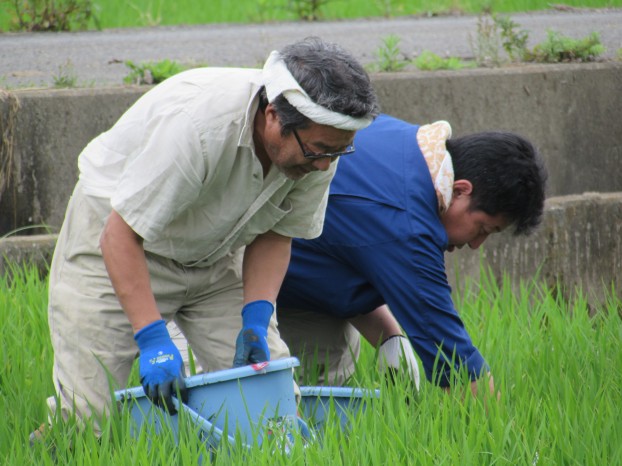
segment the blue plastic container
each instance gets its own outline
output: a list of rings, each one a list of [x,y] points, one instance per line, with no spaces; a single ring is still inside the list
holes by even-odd
[[[364,411],[369,400],[380,397],[380,390],[376,390],[346,387],[326,387],[305,386],[300,387],[301,395],[301,400],[299,408],[299,413],[304,419],[312,430],[322,434],[330,411],[332,408],[341,422],[341,428],[345,430],[349,429],[351,416],[360,411]]]
[[[334,409],[339,418],[343,429],[348,429],[350,417],[358,411],[364,409],[367,401],[380,396],[380,391],[343,387],[300,387],[301,395],[300,406],[296,404],[292,370],[300,364],[296,358],[288,358],[252,366],[248,366],[192,376],[185,379],[189,394],[187,403],[183,404],[173,399],[179,414],[171,415],[152,404],[140,386],[115,392],[116,399],[129,410],[133,421],[132,433],[135,437],[143,428],[158,435],[169,431],[178,438],[180,416],[189,417],[191,426],[208,446],[214,448],[224,441],[235,445],[235,434],[241,435],[244,447],[249,448],[255,440],[261,445],[266,436],[273,436],[278,445],[288,450],[294,439],[294,433],[299,432],[306,441],[311,441],[323,431],[331,409]]]
[[[237,433],[241,434],[247,448],[255,439],[261,444],[263,436],[298,429],[297,410],[294,390],[292,369],[300,364],[296,358],[287,358],[260,365],[248,366],[192,376],[186,379],[189,397],[188,402],[181,405],[174,399],[177,409],[190,417],[209,446],[216,447],[222,440],[235,443],[234,437]],[[133,421],[133,434],[144,428],[154,429],[157,434],[170,428],[177,437],[179,430],[179,414],[169,415],[159,408],[154,406],[146,396],[141,386],[115,392],[118,402],[126,402],[126,409],[130,410]]]

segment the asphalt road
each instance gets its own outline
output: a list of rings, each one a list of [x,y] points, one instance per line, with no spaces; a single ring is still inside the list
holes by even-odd
[[[226,24],[195,26],[124,29],[70,33],[0,33],[0,87],[8,88],[29,87],[48,87],[53,85],[55,76],[74,75],[79,86],[120,86],[130,69],[123,63],[129,59],[135,63],[168,59],[185,64],[217,66],[261,66],[270,51],[312,34],[340,44],[349,50],[364,64],[377,63],[377,52],[389,34],[400,37],[399,48],[404,58],[412,58],[426,49],[440,55],[471,59],[474,55],[472,44],[477,36],[478,16],[446,16],[448,17],[382,19],[326,22],[294,22],[254,25],[240,25]],[[622,8],[601,10],[552,11],[511,15],[512,19],[528,32],[530,47],[546,39],[547,30],[553,30],[574,38],[581,38],[597,31],[607,49],[604,58],[614,59],[622,47]]]

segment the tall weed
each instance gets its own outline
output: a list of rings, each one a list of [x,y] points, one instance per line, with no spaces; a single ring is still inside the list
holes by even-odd
[[[11,21],[11,29],[23,31],[65,31],[86,29],[92,20],[97,26],[97,19],[94,13],[94,7],[91,0],[11,0],[13,13]]]

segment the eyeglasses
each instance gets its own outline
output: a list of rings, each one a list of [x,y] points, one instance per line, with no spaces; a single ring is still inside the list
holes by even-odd
[[[303,156],[308,159],[336,158],[345,155],[349,155],[355,152],[355,148],[353,144],[348,145],[343,151],[331,153],[317,153],[309,151],[305,148],[296,130],[292,128],[292,131],[303,153]]]

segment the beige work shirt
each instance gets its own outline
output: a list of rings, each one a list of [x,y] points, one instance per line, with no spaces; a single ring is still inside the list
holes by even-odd
[[[253,140],[253,122],[258,106],[257,94],[261,86],[261,70],[247,69],[203,68],[180,73],[150,90],[127,111],[112,128],[92,141],[79,156],[80,178],[85,194],[109,203],[144,241],[145,250],[190,266],[208,266],[232,251],[252,242],[257,235],[271,230],[287,237],[315,238],[321,233],[329,185],[336,168],[335,162],[327,172],[313,172],[296,181],[289,179],[273,166],[264,180],[261,164],[255,154]]]

